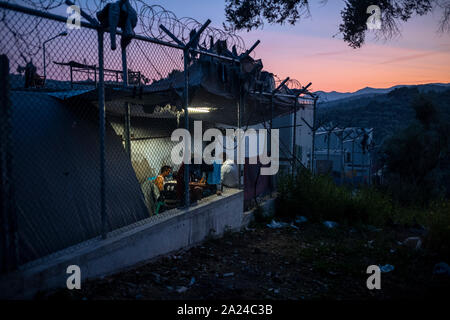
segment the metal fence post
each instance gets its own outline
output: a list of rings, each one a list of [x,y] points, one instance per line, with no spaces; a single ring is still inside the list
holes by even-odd
[[[105,239],[107,231],[106,201],[105,188],[105,108],[104,85],[104,31],[98,31],[98,53],[99,75],[98,95],[99,113],[99,129],[100,151],[100,208],[101,216],[102,238]]]
[[[352,156],[351,160],[352,162],[351,161],[352,173],[352,186],[356,185],[355,184],[354,173],[354,145],[355,139],[353,139],[352,142],[352,153],[351,158]]]
[[[127,54],[127,48],[122,48],[122,71],[123,85],[125,88],[128,87],[128,73]]]
[[[189,51],[187,47],[184,51],[184,83],[185,81],[184,88],[184,103],[185,125],[185,129],[189,132],[189,119],[188,115],[189,93],[189,84],[188,63],[188,59]],[[190,178],[189,169],[189,163],[184,163],[184,170],[185,192],[185,205],[188,209],[190,204],[189,185],[189,176]],[[185,152],[189,151],[191,146],[189,148],[185,148]],[[191,156],[190,153],[188,159],[190,160]]]
[[[241,116],[242,102],[242,85],[240,82],[239,89],[239,94],[237,106],[237,121],[238,131],[239,133],[237,137],[237,141],[238,145],[237,152],[238,174],[238,188],[242,190],[241,176],[242,166],[240,162],[240,154],[242,151],[241,152],[240,148],[244,148],[244,160],[245,158],[245,137],[246,136],[242,135],[243,140],[239,140],[241,139],[241,130],[240,132],[242,125],[241,120],[242,114]]]
[[[296,152],[296,143],[297,123],[297,106],[298,96],[295,97],[294,105],[294,109],[293,118],[294,116],[293,123],[293,136],[292,155],[292,175],[293,177],[296,173],[296,163],[297,159]]]
[[[124,106],[125,110],[125,117],[124,132],[124,136],[125,150],[129,157],[131,158],[131,120],[130,107],[130,103],[126,102]]]
[[[315,140],[316,132],[318,128],[316,126],[316,117],[317,103],[318,97],[315,97],[314,100],[313,111],[313,115],[312,134],[312,147],[311,166],[311,170],[313,175],[315,175]]]
[[[17,220],[15,208],[12,168],[12,163],[11,118],[12,114],[11,105],[9,98],[9,61],[6,55],[1,55],[0,58],[0,142],[0,159],[1,181],[0,187],[1,199],[1,231],[0,235],[1,247],[1,253],[0,272],[6,272],[14,270],[18,264],[18,248],[17,225]]]
[[[131,126],[130,103],[126,102],[124,106],[125,110],[125,117],[124,134],[125,148],[126,152],[131,159],[131,149],[130,134]],[[122,48],[121,52],[122,58],[122,68],[123,86],[124,88],[128,87],[128,78],[127,57],[126,48]]]
[[[43,74],[44,78],[44,85],[45,87],[46,77],[47,79],[46,74],[46,56],[45,41],[43,44],[43,70],[44,76]]]

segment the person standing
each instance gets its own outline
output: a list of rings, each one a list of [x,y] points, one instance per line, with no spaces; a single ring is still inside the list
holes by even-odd
[[[213,167],[212,171],[208,173],[207,184],[212,185],[216,185],[216,191],[217,195],[221,195],[222,193],[221,180],[221,169],[222,165],[216,160],[214,160],[212,166]]]

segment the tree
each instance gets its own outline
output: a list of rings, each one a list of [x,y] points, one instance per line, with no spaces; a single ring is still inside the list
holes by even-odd
[[[427,130],[429,129],[431,124],[436,121],[438,117],[438,113],[435,107],[432,102],[428,99],[424,98],[425,97],[421,95],[413,102],[412,106],[415,112],[415,116],[416,120],[420,122]]]
[[[383,159],[386,166],[386,178],[395,197],[403,202],[417,202],[424,204],[433,199],[445,194],[449,195],[449,188],[448,178],[450,174],[448,164],[450,160],[450,151],[449,124],[440,120],[438,112],[432,102],[420,95],[412,104],[416,114],[414,122],[408,127],[386,141],[383,147]]]
[[[366,33],[368,29],[366,23],[370,15],[367,11],[369,6],[376,5],[381,9],[381,29],[376,32],[378,36],[390,38],[400,33],[398,26],[399,21],[408,21],[413,15],[424,15],[429,13],[434,9],[442,11],[442,17],[439,23],[439,27],[442,32],[450,31],[450,0],[345,0],[345,7],[341,12],[342,22],[339,27],[339,32],[343,34],[343,40],[354,48],[360,48],[364,43]],[[305,0],[226,0],[225,14],[227,22],[224,26],[226,30],[245,30],[249,31],[256,28],[262,27],[265,21],[271,24],[282,24],[287,23],[294,25],[302,18],[310,15],[309,5],[311,1]],[[327,0],[316,0],[326,4]]]

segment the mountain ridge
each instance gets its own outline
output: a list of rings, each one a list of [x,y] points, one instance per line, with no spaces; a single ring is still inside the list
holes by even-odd
[[[424,87],[430,89],[421,91],[415,86],[411,87],[401,87],[384,94],[368,94],[337,100],[321,103],[317,109],[317,117],[318,123],[331,123],[343,127],[355,127],[374,128],[374,135],[375,141],[379,146],[387,138],[397,133],[411,124],[415,121],[415,112],[412,104],[418,99],[420,94],[436,108],[438,116],[441,122],[450,124],[450,86],[442,86],[443,90],[433,90],[433,86]]]
[[[320,91],[313,92],[319,95],[319,102],[328,102],[350,98],[357,97],[361,97],[365,95],[373,95],[389,93],[393,90],[403,87],[417,87],[421,90],[429,91],[430,90],[444,90],[450,87],[450,83],[423,83],[425,84],[413,85],[397,85],[387,88],[373,88],[367,86],[353,92],[342,92],[332,91],[328,92],[318,90]]]

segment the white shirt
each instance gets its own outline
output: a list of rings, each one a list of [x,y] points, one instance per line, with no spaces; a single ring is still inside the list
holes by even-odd
[[[229,187],[237,187],[238,185],[238,168],[236,164],[234,164],[233,160],[229,159],[222,164],[221,171],[221,180],[223,185]]]

